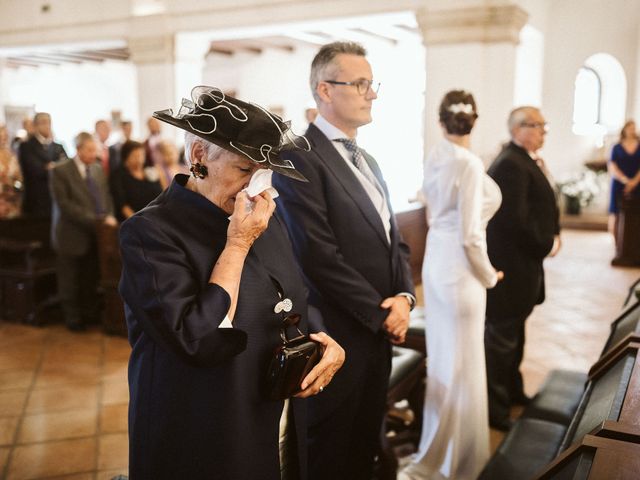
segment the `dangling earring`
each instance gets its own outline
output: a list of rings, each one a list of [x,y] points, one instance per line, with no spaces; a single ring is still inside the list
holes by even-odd
[[[208,170],[207,166],[200,163],[195,163],[191,165],[190,170],[194,178],[198,178],[203,179],[208,175]]]

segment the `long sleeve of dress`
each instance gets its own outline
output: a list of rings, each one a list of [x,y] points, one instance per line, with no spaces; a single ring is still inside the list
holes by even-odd
[[[234,356],[246,349],[247,336],[244,331],[234,328],[218,328],[225,317],[230,305],[230,295],[217,284],[200,284],[190,266],[187,253],[152,222],[143,217],[133,217],[122,225],[120,236],[123,270],[119,290],[126,304],[145,333],[190,363],[207,366],[216,364]]]
[[[460,180],[458,195],[458,203],[460,215],[460,239],[473,273],[485,288],[493,288],[497,282],[497,274],[489,259],[487,252],[485,227],[482,221],[483,191],[483,172],[481,164],[470,163],[463,171]]]

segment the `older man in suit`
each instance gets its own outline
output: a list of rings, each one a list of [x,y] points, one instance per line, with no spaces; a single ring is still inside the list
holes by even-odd
[[[389,201],[389,195],[379,167],[373,158],[356,145],[357,128],[371,122],[371,106],[378,92],[364,48],[357,44],[338,42],[321,47],[311,66],[311,88],[318,107],[318,115],[305,134],[312,147],[311,152],[295,153],[287,157],[309,180],[309,184],[293,182],[274,174],[274,185],[280,193],[278,209],[285,219],[310,292],[310,323],[318,330],[325,328],[346,350],[346,362],[329,387],[309,403],[309,479],[371,479],[375,453],[383,418],[390,369],[391,343],[402,343],[407,330],[410,310],[415,301],[406,245],[402,243]]]
[[[19,148],[19,160],[24,179],[24,186],[23,211],[25,215],[51,218],[51,195],[48,182],[48,173],[56,163],[68,159],[64,148],[53,140],[50,114],[42,112],[35,114],[33,121],[34,132]]]
[[[490,423],[495,429],[506,430],[510,429],[509,411],[511,405],[528,403],[529,399],[524,392],[522,376],[519,367],[522,360],[525,337],[525,322],[535,305],[543,302],[545,295],[543,260],[548,255],[555,255],[559,248],[559,214],[553,189],[545,174],[545,166],[537,154],[543,145],[546,132],[546,123],[540,111],[533,107],[520,107],[511,112],[508,122],[511,139],[490,167],[488,173],[500,187],[503,199],[500,209],[488,224],[487,233],[487,243],[490,260],[496,269],[504,271],[504,280],[488,292],[485,337]]]
[[[86,323],[95,323],[99,316],[97,297],[97,291],[99,275],[95,225],[98,220],[114,225],[116,221],[113,215],[113,206],[102,167],[96,162],[97,150],[96,142],[90,133],[82,132],[76,138],[77,157],[59,164],[52,170],[50,179],[53,202],[52,243],[58,255],[57,264],[58,287],[66,323],[70,330],[84,330]]]

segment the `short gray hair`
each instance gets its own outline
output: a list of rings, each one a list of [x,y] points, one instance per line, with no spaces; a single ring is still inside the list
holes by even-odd
[[[89,141],[91,141],[95,142],[94,138],[90,133],[86,132],[80,132],[80,133],[76,135],[74,143],[75,143],[76,149],[79,149],[85,144]]]
[[[185,138],[184,153],[186,162],[191,166],[191,149],[194,143],[200,143],[205,151],[207,157],[207,161],[213,161],[222,155],[227,150],[190,132],[185,132]]]
[[[511,111],[508,120],[508,128],[511,135],[514,129],[518,126],[527,121],[531,113],[540,111],[537,107],[529,106],[523,106],[516,108]]]
[[[317,93],[317,89],[319,82],[336,76],[338,72],[337,66],[334,59],[340,54],[350,54],[365,57],[367,53],[365,48],[361,45],[355,42],[335,42],[322,46],[312,61],[310,75],[310,85],[313,97],[318,104],[320,99]]]

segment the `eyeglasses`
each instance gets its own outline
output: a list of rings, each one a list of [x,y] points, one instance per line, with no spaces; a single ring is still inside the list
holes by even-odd
[[[336,85],[340,85],[355,86],[359,95],[365,96],[370,89],[376,94],[378,93],[380,86],[380,82],[374,83],[374,80],[359,79],[354,81],[348,82],[329,80],[325,80],[325,82],[331,84]]]
[[[544,122],[523,122],[519,124],[521,125],[519,126],[530,128],[535,128],[543,130],[544,132],[548,132],[549,128],[548,123]]]

